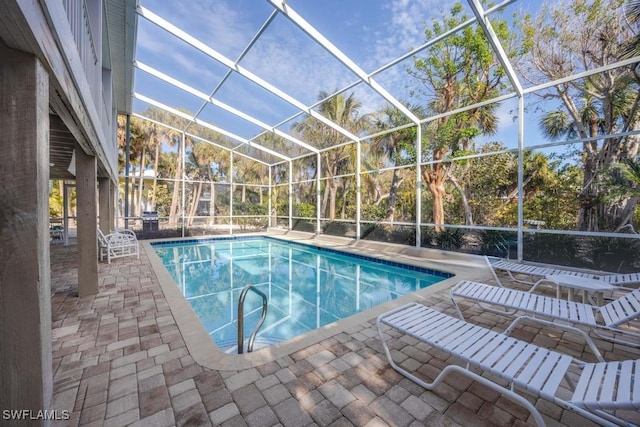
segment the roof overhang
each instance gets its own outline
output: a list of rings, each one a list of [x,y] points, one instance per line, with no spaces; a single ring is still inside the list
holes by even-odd
[[[132,114],[133,74],[133,66],[135,51],[137,27],[136,0],[106,0],[106,9],[108,38],[111,55],[111,66],[117,112],[123,114]]]

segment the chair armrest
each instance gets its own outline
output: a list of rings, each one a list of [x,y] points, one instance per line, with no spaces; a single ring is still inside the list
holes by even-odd
[[[115,245],[130,244],[137,243],[137,239],[136,239],[135,235],[129,234],[127,233],[113,232],[105,236],[106,241],[110,245]]]
[[[124,236],[130,240],[132,241],[136,241],[137,243],[137,238],[136,233],[129,229],[119,229],[112,232],[105,236],[106,239],[109,240],[111,236]]]

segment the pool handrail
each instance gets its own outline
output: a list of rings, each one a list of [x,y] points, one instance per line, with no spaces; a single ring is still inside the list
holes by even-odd
[[[244,351],[244,302],[247,294],[250,290],[259,295],[262,299],[262,305],[261,316],[256,326],[250,336],[247,346],[247,351],[248,353],[253,351],[253,347],[256,336],[260,328],[264,322],[267,314],[267,296],[262,292],[254,287],[253,285],[249,284],[244,287],[241,292],[238,303],[238,321],[237,350],[238,354],[242,354]]]

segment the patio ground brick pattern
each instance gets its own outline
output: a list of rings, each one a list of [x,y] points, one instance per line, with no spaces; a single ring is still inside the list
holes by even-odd
[[[257,367],[240,371],[218,371],[205,368],[196,363],[189,353],[156,277],[143,250],[140,259],[121,259],[99,264],[100,291],[97,296],[77,298],[77,250],[75,246],[52,246],[52,322],[54,389],[53,409],[70,411],[71,419],[56,425],[109,426],[305,426],[309,425],[330,426],[521,426],[533,421],[527,411],[491,390],[460,375],[453,375],[433,391],[427,391],[394,371],[387,362],[376,334],[375,321],[354,325],[348,330],[284,357]],[[410,337],[390,332],[392,353],[399,365],[431,380],[448,364],[457,363],[450,355],[430,348]],[[513,332],[516,337],[558,350],[588,361],[595,358],[577,337],[554,330],[545,330],[525,325]],[[549,426],[591,426],[595,424],[540,398],[536,404]],[[509,320],[463,304],[466,319],[490,328],[505,329]],[[597,341],[606,359],[640,358],[638,350]],[[438,310],[456,315],[446,291],[433,294],[426,303]],[[625,418],[640,424],[640,414],[627,413]]]

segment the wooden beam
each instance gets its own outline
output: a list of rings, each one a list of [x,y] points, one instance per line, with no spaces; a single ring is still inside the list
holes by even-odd
[[[102,131],[100,116],[93,102],[91,93],[69,25],[64,9],[63,3],[59,1],[45,2],[34,0],[0,0],[0,36],[10,48],[32,53],[39,57],[49,72],[50,86],[50,103],[85,152],[95,154],[111,177],[117,177],[116,165],[110,165],[104,146],[113,141],[106,141]]]

